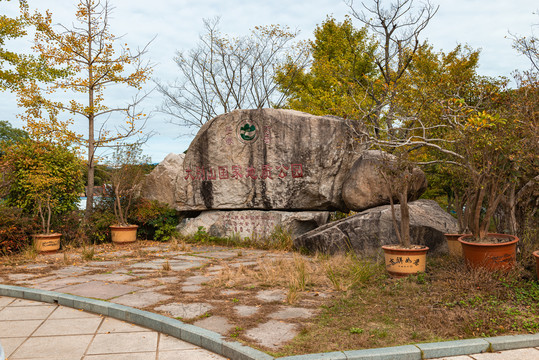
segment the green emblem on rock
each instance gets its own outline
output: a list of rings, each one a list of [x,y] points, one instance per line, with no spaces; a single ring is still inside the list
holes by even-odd
[[[239,128],[239,134],[242,140],[245,141],[249,142],[254,141],[257,137],[257,129],[255,125],[253,124],[245,123],[244,125]]]

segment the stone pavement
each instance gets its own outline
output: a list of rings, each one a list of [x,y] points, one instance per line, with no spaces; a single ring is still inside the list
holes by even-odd
[[[286,304],[286,291],[236,285],[235,281],[249,269],[273,262],[278,265],[284,260],[293,260],[293,254],[209,246],[200,246],[182,249],[166,244],[154,244],[150,246],[136,245],[119,248],[111,247],[97,251],[92,261],[81,261],[81,253],[68,252],[40,256],[27,264],[12,263],[0,269],[0,283],[14,285],[103,300],[171,317],[220,334],[229,339],[242,339],[265,350],[278,351],[298,334],[301,322],[315,316],[320,306],[331,293],[306,294],[293,305]],[[114,319],[62,307],[54,304],[34,303],[5,297],[0,299],[0,340],[11,359],[30,359],[27,344],[39,343],[49,336],[60,336],[82,342],[72,346],[72,356],[68,359],[164,359],[173,358],[186,359],[224,359],[199,348],[148,329],[122,323]],[[531,347],[523,350],[510,350],[517,353],[485,354],[447,358],[453,360],[475,359],[480,360],[513,359],[539,359],[539,350]],[[107,344],[121,342],[125,340],[111,340],[113,335],[135,344],[114,354]],[[118,324],[118,331],[109,328],[109,323]],[[10,332],[19,326],[22,333]],[[145,344],[143,348],[137,347],[138,343]]]
[[[111,318],[52,304],[0,296],[0,341],[8,359],[13,360],[21,359],[30,360],[45,359],[66,360],[80,359],[89,360],[156,360],[180,359],[185,360],[220,360],[225,358],[176,338]]]

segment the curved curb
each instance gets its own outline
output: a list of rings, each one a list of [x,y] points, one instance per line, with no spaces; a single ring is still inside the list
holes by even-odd
[[[275,358],[265,353],[237,342],[231,342],[224,339],[220,334],[207,330],[161,315],[114,303],[50,291],[0,284],[0,296],[11,297],[56,304],[107,316],[138,325],[172,336],[233,360],[390,360],[398,358],[400,360],[417,360],[492,352],[532,347],[539,347],[539,333],[526,335],[512,335],[478,339],[473,339],[450,341],[351,351],[312,354]]]
[[[4,296],[55,304],[103,315],[138,325],[172,336],[233,360],[273,360],[273,357],[260,351],[241,344],[237,342],[231,342],[224,339],[220,334],[191,325],[172,318],[122,305],[109,302],[50,291],[0,284],[0,296]]]

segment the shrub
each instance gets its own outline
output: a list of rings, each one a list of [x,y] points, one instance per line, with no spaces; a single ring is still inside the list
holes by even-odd
[[[179,222],[178,212],[170,207],[168,204],[162,203],[155,200],[139,199],[135,204],[134,210],[129,221],[139,226],[138,235],[147,239],[161,241],[167,241],[178,234],[176,228]]]
[[[59,144],[27,140],[8,147],[3,160],[9,185],[9,191],[6,198],[8,205],[19,207],[29,214],[39,214],[42,221],[42,233],[49,233],[51,217],[65,214],[76,209],[79,201],[79,195],[83,190],[81,162],[73,152]]]
[[[110,230],[109,226],[116,223],[116,219],[113,210],[113,199],[111,198],[103,197],[94,202],[94,209],[87,223],[85,224],[86,228],[86,235],[92,243],[101,243],[111,241]]]
[[[62,242],[65,244],[73,244],[79,246],[84,243],[87,238],[87,234],[85,232],[85,221],[83,212],[80,210],[75,210],[64,214],[55,220],[52,225],[54,227],[55,231],[62,234]]]
[[[8,254],[20,251],[32,243],[31,234],[38,232],[39,228],[39,224],[34,219],[23,214],[21,209],[7,206],[3,201],[0,201],[0,254]]]

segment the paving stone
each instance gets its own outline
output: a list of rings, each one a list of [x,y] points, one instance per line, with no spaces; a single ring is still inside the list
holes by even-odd
[[[185,285],[200,285],[204,283],[206,283],[214,278],[214,276],[196,275],[194,276],[189,277],[182,283]]]
[[[176,260],[168,260],[168,262],[171,270],[176,271],[181,271],[199,267],[203,265],[203,263],[199,261],[192,260],[188,261]],[[128,267],[132,268],[138,268],[159,270],[163,270],[163,265],[167,260],[163,259],[158,259],[160,260],[155,260],[147,262],[141,262],[133,264]]]
[[[129,285],[141,287],[146,288],[151,287],[153,287],[157,284],[156,283],[153,279],[140,279],[142,280],[131,281],[130,280]],[[134,278],[132,277],[131,277],[132,279]]]
[[[0,337],[4,338],[19,337],[26,337],[31,335],[43,322],[43,320],[5,320],[0,322]]]
[[[139,291],[139,293],[147,292],[151,292],[152,291],[157,292],[169,289],[167,285],[158,285],[160,286],[156,286],[145,288],[144,289]]]
[[[261,290],[263,291],[259,291],[256,295],[256,298],[262,301],[267,302],[281,302],[285,300],[286,298],[286,294],[281,290]]]
[[[133,286],[121,284],[108,284],[98,281],[92,281],[90,282],[84,283],[70,286],[58,289],[58,291],[65,293],[87,297],[102,299],[109,299],[129,293],[135,291],[140,290],[140,288]]]
[[[54,319],[47,319],[32,336],[45,336],[68,335],[85,335],[94,334],[102,320],[99,316],[92,318],[86,318]]]
[[[188,319],[192,319],[202,315],[209,311],[213,308],[210,304],[206,303],[191,303],[187,304],[175,303],[163,305],[155,308],[155,310],[162,311],[168,313],[175,318]]]
[[[198,285],[185,285],[187,286],[182,286],[182,291],[187,292],[197,292],[201,290],[202,288],[202,286]]]
[[[9,279],[9,280],[16,281],[22,281],[32,279],[39,275],[33,274],[19,273],[21,274],[9,274],[7,275]]]
[[[63,276],[64,274],[65,276],[78,275],[89,271],[93,269],[86,267],[72,266],[69,266],[62,268],[55,271],[55,274]]]
[[[116,266],[121,264],[121,262],[120,261],[110,260],[106,260],[102,261],[95,261],[87,262],[86,264],[87,266],[98,267],[111,267]]]
[[[193,323],[193,325],[203,328],[207,330],[213,331],[223,335],[229,331],[234,328],[234,325],[229,322],[225,317],[217,316],[210,316],[210,317],[199,320]]]
[[[226,289],[221,291],[221,294],[225,296],[228,296],[240,294],[242,292],[239,290],[230,289]]]
[[[133,251],[131,250],[118,250],[120,251],[108,252],[107,253],[108,257],[114,258],[123,257],[129,256],[133,254]]]
[[[147,332],[120,333],[108,334],[97,334],[88,349],[87,354],[91,355],[100,354],[139,352],[143,352],[157,348],[157,333],[155,332],[145,331]]]
[[[224,250],[226,251],[219,251],[205,252],[197,255],[199,255],[205,257],[207,257],[217,259],[228,259],[233,258],[238,256],[238,251],[228,251]]]
[[[5,338],[0,334],[1,343],[5,353],[7,359],[12,359],[11,354],[27,339],[26,337],[12,338]]]
[[[151,279],[153,280],[160,284],[167,284],[180,282],[178,278],[174,276],[169,276],[171,277],[162,277]]]
[[[527,348],[523,349],[508,350],[501,352],[491,353],[473,354],[472,357],[476,360],[506,360],[510,359],[527,360],[535,360],[539,359],[539,350],[534,348]]]
[[[148,331],[148,329],[135,325],[122,321],[112,318],[106,317],[97,331],[97,333],[117,333],[140,332],[144,332]]]
[[[68,277],[66,278],[56,278],[53,280],[42,282],[37,283],[39,289],[44,290],[52,290],[64,287],[68,285],[78,284],[89,280],[85,277]]]
[[[52,275],[48,276],[37,278],[30,280],[30,283],[33,284],[38,284],[48,282],[54,280],[59,279],[59,277],[55,275]]]
[[[215,354],[203,349],[194,349],[190,350],[172,351],[167,351],[159,352],[159,360],[176,360],[180,359],[213,360],[224,360],[225,358]]]
[[[123,295],[112,300],[115,303],[138,308],[143,308],[154,305],[158,303],[172,298],[172,296],[168,295],[161,294],[153,291],[149,291],[145,292],[138,292],[133,294],[129,294]]]
[[[309,309],[302,308],[296,307],[285,307],[280,310],[269,315],[270,318],[280,320],[299,318],[309,318],[313,316],[313,311]]]
[[[33,306],[21,307],[11,306],[3,308],[0,312],[0,321],[17,320],[41,320],[45,319],[54,311],[57,306],[55,305],[45,305],[43,306]]]
[[[91,355],[84,356],[84,360],[154,360],[156,357],[156,351],[150,352],[146,351],[148,352],[128,353],[105,354]],[[161,359],[161,357],[158,358]]]
[[[25,268],[30,269],[39,269],[46,268],[50,265],[44,264],[28,264],[30,265],[25,265]]]
[[[239,316],[246,317],[252,316],[258,312],[260,308],[255,306],[239,305],[238,305],[234,307],[234,309],[237,313]]]
[[[16,307],[23,306],[25,307],[30,306],[50,306],[52,305],[48,304],[42,302],[29,300],[23,299],[11,299],[13,300],[11,304],[10,305],[11,307],[18,306]]]
[[[76,335],[72,336],[44,337],[31,337],[25,342],[10,356],[10,360],[23,359],[35,359],[36,350],[39,349],[39,356],[45,359],[66,360],[80,359],[84,354],[85,350],[92,339],[93,335]]]
[[[100,316],[89,312],[87,312],[82,310],[76,309],[61,306],[56,308],[56,310],[50,315],[48,319],[69,319],[90,318],[95,318]]]
[[[133,276],[125,275],[127,274],[109,273],[104,273],[100,274],[86,275],[85,277],[89,279],[90,280],[97,280],[105,282],[125,282],[129,281],[133,279]]]
[[[273,350],[277,350],[283,345],[294,338],[298,333],[298,327],[297,325],[274,320],[269,321],[245,332],[246,336],[256,341],[261,345]]]
[[[14,300],[13,298],[5,297],[0,297],[0,307],[3,307],[8,305],[12,303]]]
[[[192,344],[176,338],[174,337],[162,334],[160,337],[159,341],[159,345],[158,347],[160,351],[175,350],[179,350],[194,349],[197,347],[196,346]]]

